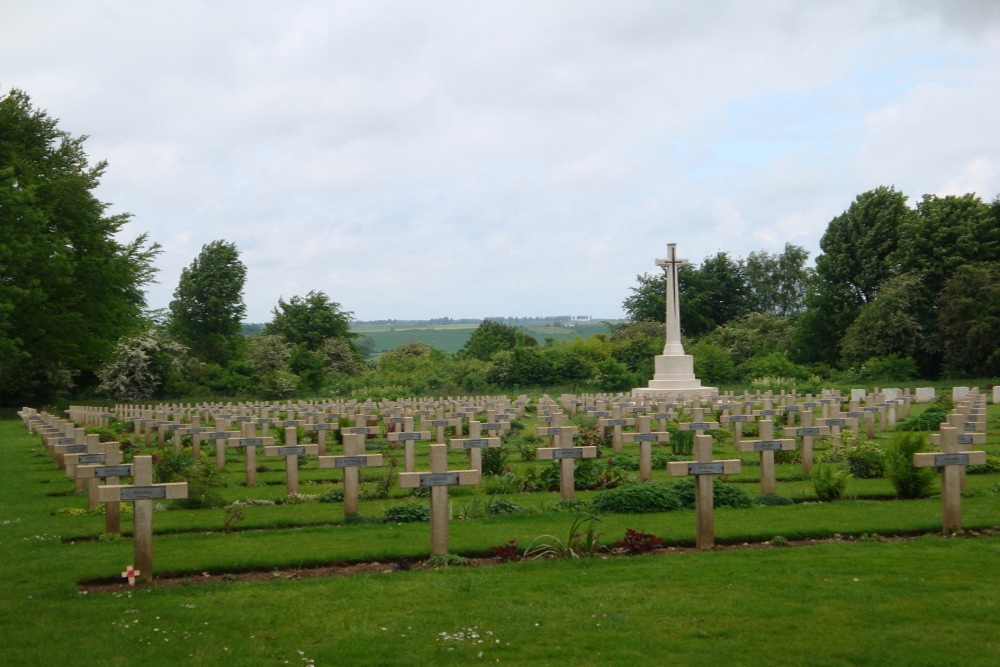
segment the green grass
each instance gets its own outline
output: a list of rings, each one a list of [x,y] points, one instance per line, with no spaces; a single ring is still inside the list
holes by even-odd
[[[716,511],[716,536],[719,543],[760,542],[776,537],[823,540],[813,546],[754,549],[556,562],[523,562],[493,567],[381,573],[349,577],[127,590],[120,593],[80,594],[77,581],[115,578],[133,558],[131,540],[99,541],[103,516],[52,516],[61,507],[85,507],[86,502],[17,421],[1,421],[0,440],[5,465],[0,469],[0,618],[4,663],[199,664],[465,664],[479,660],[517,664],[872,664],[991,664],[1000,646],[1000,580],[991,574],[1000,558],[1000,536],[948,540],[939,536],[940,498],[896,501],[886,480],[850,480],[845,501],[817,504],[809,481],[783,481],[800,470],[789,464],[778,466],[778,492],[800,501],[796,505]],[[342,504],[313,503],[247,508],[238,532],[222,533],[222,509],[164,511],[154,514],[156,572],[186,574],[196,581],[201,572],[269,571],[343,561],[422,559],[428,554],[428,524],[342,525]],[[551,534],[564,539],[575,514],[546,511],[557,493],[511,495],[535,513],[450,522],[451,550],[469,556],[488,554],[489,547],[515,539],[522,548],[538,535]],[[694,515],[690,510],[654,514],[601,516],[605,543],[620,539],[628,528],[656,534],[674,546],[694,543]],[[226,471],[232,483],[221,491],[228,501],[249,497],[279,499],[284,495],[282,462],[259,460],[273,469],[259,474],[260,486],[243,487],[243,464],[234,453]],[[1000,524],[1000,496],[963,498],[963,526],[986,530]],[[310,466],[301,469],[302,494],[338,486],[339,473]],[[832,535],[852,536],[922,534],[918,539],[883,543],[826,541]],[[404,498],[396,488],[392,499],[361,502],[361,514],[373,517]],[[969,489],[989,490],[1000,481],[999,475],[968,476]],[[736,479],[756,496],[758,467],[747,466]],[[475,490],[452,491],[453,509],[472,500]],[[1000,451],[993,423],[987,450]],[[463,454],[455,452],[449,465],[460,468]],[[512,451],[513,466],[541,465],[522,463]],[[427,459],[419,447],[418,469]]]
[[[471,324],[458,324],[454,325],[420,326],[355,326],[351,331],[365,337],[370,337],[374,342],[374,350],[376,354],[381,354],[401,344],[413,341],[418,341],[452,354],[460,350],[478,326]],[[536,338],[540,344],[544,344],[547,336],[557,340],[569,340],[577,336],[585,338],[598,334],[608,334],[608,327],[601,323],[588,323],[571,327],[531,325],[520,327]]]

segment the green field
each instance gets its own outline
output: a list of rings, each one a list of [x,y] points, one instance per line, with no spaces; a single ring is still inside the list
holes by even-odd
[[[418,341],[452,354],[459,351],[478,326],[473,324],[455,324],[453,325],[419,326],[402,326],[376,325],[352,327],[351,331],[363,337],[370,337],[374,342],[375,355],[381,354],[403,343]],[[584,338],[599,334],[608,334],[608,327],[601,323],[588,323],[567,327],[557,326],[527,325],[520,328],[536,338],[540,344],[544,344],[547,337],[557,341],[571,339],[577,336]]]
[[[343,505],[311,499],[339,486],[341,473],[307,463],[299,470],[304,503],[246,507],[236,531],[223,532],[223,509],[173,509],[154,513],[156,572],[183,577],[182,586],[83,593],[77,585],[86,579],[116,581],[133,556],[130,538],[102,540],[103,515],[65,511],[86,508],[86,501],[17,420],[0,420],[0,446],[6,457],[0,471],[0,622],[5,666],[46,663],[303,665],[339,663],[385,665],[466,664],[480,660],[510,664],[612,664],[992,665],[1000,648],[1000,579],[992,574],[1000,562],[1000,474],[969,475],[962,524],[975,534],[965,538],[940,538],[940,497],[897,501],[887,479],[851,479],[845,500],[820,503],[795,464],[778,465],[778,492],[796,501],[795,505],[716,510],[716,537],[720,544],[758,544],[780,536],[805,545],[610,557],[399,571],[399,562],[418,563],[428,555],[427,523],[343,523]],[[489,557],[491,547],[514,540],[521,548],[546,533],[565,540],[576,513],[554,510],[558,492],[509,493],[528,512],[451,521],[451,552],[469,557]],[[604,514],[599,528],[605,545],[622,538],[627,529],[656,534],[675,547],[691,546],[695,532],[692,510],[641,514]],[[263,458],[257,486],[245,487],[241,457],[233,451],[228,457],[224,500],[283,500],[283,461]],[[384,561],[374,572],[350,577],[300,578],[299,574],[321,564]],[[361,514],[372,519],[401,502],[427,503],[394,487],[386,500],[361,500]],[[451,489],[452,516],[460,516],[487,496],[473,488]],[[205,574],[232,575],[249,571],[267,573],[257,582],[198,584]],[[747,465],[732,480],[756,496],[758,471],[751,455],[742,455]],[[987,451],[1000,454],[999,408],[991,405]],[[512,449],[509,463],[516,471],[543,464],[524,460]],[[363,489],[376,484],[386,471],[364,472]],[[464,467],[464,452],[449,454],[449,468]],[[426,468],[426,447],[419,448],[416,468]],[[724,457],[736,455],[724,442],[717,453]],[[597,491],[580,491],[577,497],[589,501]],[[536,426],[530,415],[524,419],[526,433]],[[368,444],[393,452],[378,438]]]

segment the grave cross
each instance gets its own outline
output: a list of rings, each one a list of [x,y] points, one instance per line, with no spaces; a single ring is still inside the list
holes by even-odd
[[[326,437],[327,431],[339,429],[339,425],[336,420],[328,423],[324,421],[325,415],[317,414],[318,421],[315,423],[309,423],[304,426],[305,432],[316,431],[316,436],[318,448],[318,452],[321,456],[326,454]]]
[[[790,451],[795,449],[795,440],[791,438],[774,440],[774,422],[770,420],[762,420],[758,422],[759,428],[759,440],[742,441],[736,444],[736,449],[741,452],[759,452],[760,456],[761,482],[761,494],[774,494],[776,489],[774,451]]]
[[[696,547],[701,550],[714,548],[714,491],[712,475],[737,474],[741,471],[741,463],[738,459],[714,461],[712,457],[712,437],[707,435],[696,435],[694,444],[695,462],[668,462],[668,476],[695,476],[696,481],[695,498],[696,522]]]
[[[318,467],[322,469],[331,468],[342,468],[344,472],[344,508],[345,518],[351,515],[357,515],[359,510],[359,467],[378,467],[383,465],[383,454],[377,454],[365,455],[364,450],[366,434],[354,434],[344,433],[343,437],[344,445],[344,456],[318,456]]]
[[[122,464],[122,455],[119,443],[115,442],[101,443],[104,450],[102,463],[78,463],[76,469],[76,478],[88,480],[88,506],[92,509],[99,505],[99,485],[101,480],[110,485],[118,485],[120,477],[132,477],[132,464]],[[105,533],[110,534],[120,534],[120,502],[110,502],[105,504]]]
[[[399,488],[431,487],[430,505],[431,555],[448,554],[448,487],[458,485],[467,486],[481,484],[481,473],[477,470],[467,470],[449,471],[447,467],[447,444],[432,444],[429,448],[430,472],[404,472],[399,474]]]
[[[676,254],[676,244],[670,242],[668,246],[668,258],[655,260],[656,265],[666,268],[666,340],[663,355],[669,356],[678,355],[685,355],[681,341],[678,268],[691,263],[686,259],[677,259]]]
[[[251,422],[243,422],[243,433],[242,437],[231,437],[226,441],[229,447],[245,450],[245,456],[246,485],[249,486],[256,484],[256,455],[257,447],[267,447],[275,445],[272,437],[254,437],[255,427]]]
[[[298,495],[298,460],[300,456],[318,455],[318,445],[313,444],[297,445],[297,427],[285,427],[285,446],[265,446],[264,451],[266,456],[285,456],[286,464],[286,496]]]
[[[502,440],[498,437],[481,438],[482,427],[482,423],[474,420],[469,422],[469,438],[452,438],[449,442],[451,448],[468,450],[470,455],[470,468],[482,472],[482,449],[487,448],[499,448]]]
[[[133,548],[134,562],[138,571],[140,581],[147,583],[153,580],[152,527],[153,501],[158,500],[187,498],[188,494],[188,482],[166,483],[154,484],[152,477],[152,456],[135,456],[132,466],[133,485],[109,485],[98,487],[98,500],[104,503],[133,502],[134,508]]]
[[[560,460],[560,499],[571,499],[575,497],[575,466],[574,459],[591,458],[597,458],[597,446],[588,446],[578,447],[573,444],[573,437],[579,435],[579,429],[575,426],[559,427],[559,441],[557,447],[537,448],[536,453],[538,460]]]
[[[802,439],[802,450],[801,454],[802,464],[802,471],[806,473],[810,473],[813,467],[813,439],[817,436],[830,435],[830,428],[826,426],[813,426],[813,416],[811,412],[806,412],[802,414],[802,427],[786,427],[783,432],[785,437],[797,437]]]
[[[622,427],[627,426],[635,426],[635,418],[621,418],[620,414],[621,412],[619,408],[615,408],[612,413],[612,417],[598,419],[597,425],[603,435],[606,431],[607,427],[612,427],[612,445],[615,452],[621,451],[623,439]]]
[[[669,442],[670,436],[669,432],[664,431],[656,432],[651,432],[651,416],[639,416],[637,433],[627,433],[622,436],[623,441],[639,443],[639,449],[640,481],[645,482],[652,480],[652,459],[651,442],[658,442],[662,443]]]
[[[961,451],[958,439],[958,429],[954,427],[942,426],[940,430],[940,443],[941,453],[914,453],[912,464],[916,467],[936,467],[941,469],[942,525],[942,530],[945,536],[961,529],[961,484],[960,473],[967,465],[982,465],[986,463],[986,451]]]
[[[393,432],[389,433],[387,437],[389,441],[395,442],[404,441],[404,472],[415,472],[415,441],[431,440],[431,431],[414,431],[414,419],[411,417],[405,417],[403,424],[403,431]]]

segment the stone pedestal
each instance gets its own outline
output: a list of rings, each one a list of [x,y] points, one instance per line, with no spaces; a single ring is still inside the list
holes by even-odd
[[[669,398],[681,396],[689,398],[704,398],[718,396],[718,388],[702,386],[701,381],[697,379],[694,373],[692,355],[659,355],[655,357],[655,375],[646,388],[638,388],[633,390],[633,396],[658,397],[665,397]]]

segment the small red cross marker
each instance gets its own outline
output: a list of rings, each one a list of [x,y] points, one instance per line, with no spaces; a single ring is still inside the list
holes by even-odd
[[[133,565],[128,565],[125,572],[120,575],[124,578],[127,578],[130,586],[135,586],[136,576],[142,573],[134,568]]]

